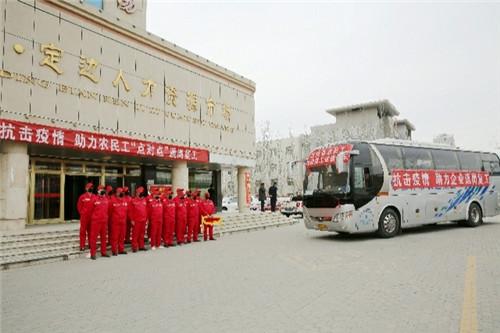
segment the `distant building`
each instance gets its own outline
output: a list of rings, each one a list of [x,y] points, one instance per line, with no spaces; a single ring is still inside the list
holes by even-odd
[[[451,134],[442,133],[433,138],[433,143],[434,143],[446,145],[452,147],[456,147],[454,136]]]
[[[267,189],[275,180],[278,186],[279,195],[287,195],[302,192],[302,182],[305,172],[303,160],[304,161],[312,149],[326,144],[351,140],[374,140],[384,138],[393,138],[407,140],[411,140],[415,126],[405,119],[401,120],[394,118],[400,114],[393,105],[387,100],[378,101],[330,109],[326,111],[336,118],[336,123],[312,126],[309,134],[274,140],[266,139],[257,142],[256,153],[256,166],[253,172],[253,178],[254,182],[253,193],[257,190],[259,183],[264,182]]]

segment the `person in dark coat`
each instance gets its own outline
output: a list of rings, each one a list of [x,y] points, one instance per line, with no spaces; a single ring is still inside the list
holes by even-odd
[[[274,182],[272,186],[269,189],[269,193],[271,204],[271,211],[274,212],[275,212],[276,208],[277,196],[277,189],[276,182]]]
[[[261,183],[259,188],[258,197],[259,200],[261,204],[261,211],[264,212],[264,208],[266,197],[266,192],[265,188],[264,183]]]
[[[210,187],[208,188],[208,192],[210,196],[210,198],[215,206],[217,206],[217,191],[214,189],[213,184],[210,184]]]

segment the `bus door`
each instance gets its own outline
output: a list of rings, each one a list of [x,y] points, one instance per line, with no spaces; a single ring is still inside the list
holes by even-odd
[[[368,144],[360,143],[353,148],[359,150],[359,155],[352,157],[351,180],[352,195],[354,206],[358,209],[372,201],[374,201],[383,184],[383,171],[382,166],[377,156],[370,148]]]

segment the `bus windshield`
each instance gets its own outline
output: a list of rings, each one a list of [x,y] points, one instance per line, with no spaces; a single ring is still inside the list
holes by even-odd
[[[304,187],[306,195],[310,195],[316,192],[337,193],[345,194],[350,192],[349,183],[349,177],[347,172],[343,173],[339,173],[334,165],[327,165],[325,166],[317,167],[306,171],[306,174]]]

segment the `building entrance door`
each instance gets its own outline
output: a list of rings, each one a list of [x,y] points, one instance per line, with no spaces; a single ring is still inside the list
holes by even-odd
[[[64,204],[64,221],[79,220],[79,215],[77,209],[77,202],[80,195],[84,192],[85,186],[88,182],[93,182],[95,190],[99,184],[99,176],[92,176],[70,175],[65,175]]]

